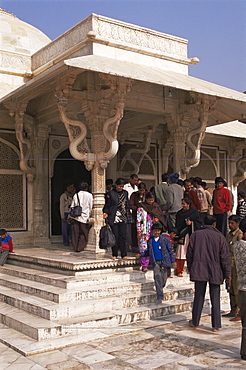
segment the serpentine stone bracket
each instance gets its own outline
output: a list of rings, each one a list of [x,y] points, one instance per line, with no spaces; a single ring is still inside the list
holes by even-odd
[[[196,128],[189,131],[186,138],[186,147],[185,164],[183,169],[183,172],[187,174],[191,168],[199,166],[200,161],[201,145],[204,138],[209,116],[209,112],[215,107],[219,100],[218,98],[210,97],[196,96],[196,100],[192,105],[193,107],[195,103],[195,107],[194,116],[198,115],[198,120],[199,126]],[[192,154],[190,157],[190,153]]]
[[[7,101],[4,105],[9,111],[9,115],[15,119],[15,131],[17,140],[18,140],[20,152],[20,165],[19,163],[20,168],[27,176],[28,181],[32,182],[34,180],[36,171],[34,167],[28,165],[28,162],[31,156],[32,151],[30,138],[27,137],[27,133],[25,133],[24,128],[24,115],[28,102],[24,101],[20,102]]]
[[[138,145],[134,148],[129,149],[126,153],[121,162],[120,171],[123,171],[125,165],[128,160],[130,163],[133,167],[133,172],[137,174],[140,172],[140,168],[145,155],[147,154],[150,149],[151,140],[152,134],[155,131],[157,124],[148,127],[148,131],[144,134],[143,143],[142,143]],[[137,163],[132,157],[132,154],[136,154],[137,153],[141,154],[140,158],[139,159]]]
[[[131,84],[128,80],[115,76],[111,76],[100,74],[100,78],[104,80],[109,87],[109,92],[97,85],[96,88],[88,85],[88,90],[81,95],[81,105],[87,124],[81,121],[72,119],[68,117],[66,108],[68,103],[69,93],[72,89],[71,82],[65,89],[60,87],[56,89],[55,95],[58,99],[58,108],[61,119],[68,133],[70,144],[69,148],[72,156],[76,159],[84,162],[87,170],[92,170],[96,162],[103,170],[107,167],[109,160],[113,158],[118,152],[118,144],[117,135],[119,123],[123,116],[125,103],[125,95],[130,90]],[[89,147],[86,138],[89,127],[91,135],[91,150]],[[75,133],[74,127],[79,127],[79,133]]]
[[[246,149],[244,149],[246,145],[246,139],[243,143],[238,144],[237,148],[234,153],[234,157],[238,157],[237,161],[236,159],[235,173],[233,177],[233,185],[236,186],[237,186],[239,182],[243,181],[246,177]]]

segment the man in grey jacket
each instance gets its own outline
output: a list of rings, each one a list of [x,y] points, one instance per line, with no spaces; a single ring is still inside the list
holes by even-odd
[[[169,233],[171,228],[175,227],[176,219],[176,215],[177,213],[182,207],[181,201],[184,196],[183,192],[183,188],[181,186],[177,184],[177,182],[179,178],[179,174],[178,173],[174,173],[169,176],[169,182],[170,184],[167,189],[166,194],[166,204],[164,209],[168,212],[168,216],[167,221],[168,229]]]
[[[192,320],[188,323],[192,327],[198,327],[203,306],[207,283],[209,281],[209,286],[210,298],[212,306],[211,312],[212,322],[212,327],[214,332],[218,331],[221,327],[220,300],[220,286],[225,279],[228,284],[230,284],[231,278],[231,265],[228,245],[224,236],[216,228],[216,219],[212,216],[208,216],[204,219],[205,224],[201,229],[196,231],[191,235],[187,252],[187,266],[190,273],[190,280],[195,282],[195,294],[192,312]]]

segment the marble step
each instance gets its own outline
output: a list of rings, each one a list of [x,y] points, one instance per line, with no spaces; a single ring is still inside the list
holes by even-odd
[[[114,309],[118,309],[131,306],[135,306],[143,302],[148,303],[155,299],[155,291],[140,290],[134,293],[125,293],[122,295],[94,299],[90,299],[82,301],[77,301],[57,303],[43,299],[43,298],[27,294],[23,292],[19,292],[2,285],[0,295],[0,302],[3,302],[27,312],[48,320],[58,321],[57,320],[86,315],[89,313],[93,314],[95,313],[108,312]],[[166,297],[170,300],[170,295],[177,297],[181,294],[186,295],[192,292],[190,285],[186,289],[177,288],[171,289],[167,289]]]
[[[55,323],[45,319],[36,316],[2,302],[0,302],[0,323],[1,323],[25,335],[38,341],[50,338],[58,337],[62,335],[62,327],[59,323]]]
[[[6,263],[1,269],[1,273],[4,274],[33,281],[34,281],[45,284],[66,289],[67,288],[67,284],[66,279],[72,278],[73,280],[74,276],[70,277],[64,276],[64,274],[60,274],[34,269],[24,267],[10,264]]]
[[[49,300],[57,303],[78,301],[88,299],[93,299],[106,297],[110,296],[115,295],[119,296],[128,293],[134,293],[138,294],[144,290],[153,289],[154,284],[153,281],[143,280],[138,282],[120,282],[108,284],[105,284],[102,286],[97,285],[93,286],[82,286],[79,290],[69,289],[71,290],[56,287],[52,286],[19,278],[16,281],[16,277],[0,274],[0,285],[22,292]]]
[[[190,295],[182,298],[166,300],[161,304],[156,303],[156,297],[153,303],[141,302],[139,306],[120,308],[115,307],[107,312],[99,312],[96,314],[90,314],[75,318],[71,318],[61,319],[55,323],[32,315],[14,307],[10,307],[4,303],[0,303],[0,322],[5,325],[22,333],[38,341],[43,340],[71,335],[81,335],[83,336],[85,329],[113,329],[122,325],[128,325],[142,321],[151,320],[191,310],[193,299]],[[224,292],[221,297],[221,303],[223,306],[228,300]],[[209,299],[207,294],[203,308],[209,307]]]
[[[148,295],[150,296],[138,301],[139,306],[131,306],[123,308],[117,305],[106,312],[100,312],[92,314],[86,315],[74,318],[70,318],[62,319],[56,322],[47,320],[33,315],[15,307],[10,307],[8,304],[0,302],[0,322],[38,341],[51,338],[61,337],[67,335],[82,334],[85,328],[106,327],[113,327],[124,324],[128,324],[142,320],[145,320],[170,314],[189,310],[191,306],[192,298],[188,297],[181,299],[166,300],[164,304],[156,304],[156,295],[150,294]],[[152,304],[148,302],[152,300]]]
[[[55,273],[58,273],[66,275],[73,275],[88,274],[98,273],[99,270],[107,274],[107,270],[118,271],[122,270],[129,271],[139,268],[140,262],[138,258],[134,257],[130,257],[129,260],[121,260],[123,259],[112,260],[110,256],[96,258],[80,259],[76,259],[76,261],[69,261],[69,254],[67,257],[68,259],[64,260],[64,258],[59,258],[59,256],[47,257],[32,256],[19,254],[17,250],[14,254],[10,254],[8,260],[8,265],[14,265],[34,269]]]
[[[3,268],[1,268],[1,272],[5,274],[41,283],[48,285],[52,285],[56,287],[67,289],[77,289],[85,286],[87,287],[91,285],[102,285],[110,283],[124,282],[137,282],[145,280],[153,280],[153,271],[151,270],[144,274],[143,272],[138,269],[129,271],[117,272],[114,270],[107,271],[107,273],[103,270],[99,272],[97,269],[97,274],[82,274],[78,276],[64,276],[64,274],[61,274],[32,269],[19,266],[5,264]],[[168,279],[168,283],[174,286],[181,286],[185,283],[186,285],[189,281],[189,277],[186,273],[183,278],[179,278],[174,275],[172,279]]]
[[[160,326],[173,322],[177,322],[186,319],[184,318],[190,319],[192,313],[188,312],[183,312],[179,318],[180,313],[160,320],[154,320],[136,323],[132,325],[121,325],[120,327],[94,328],[83,329],[83,335],[79,334],[75,334],[62,337],[46,339],[47,340],[38,341],[0,323],[0,342],[11,348],[24,356],[28,356],[41,353],[46,353],[50,351],[61,349],[70,346],[85,343],[99,339],[105,339],[132,333],[132,334],[140,332],[144,327],[148,328]]]
[[[135,322],[135,323],[123,325],[116,327],[109,326],[105,327],[95,327],[83,328],[83,333],[68,335],[61,337],[53,337],[38,341],[0,323],[0,342],[20,353],[24,356],[28,356],[41,353],[46,353],[50,351],[61,349],[70,346],[85,343],[99,339],[104,339],[116,337],[127,334],[137,334],[143,330],[160,326],[167,325],[171,323],[176,323],[191,319],[191,311],[184,311],[176,314],[164,316],[156,319]],[[224,304],[222,299],[222,304],[221,306],[222,312],[228,311],[229,307],[228,300]],[[210,308],[208,306],[203,308],[202,317],[207,316],[210,312]],[[189,328],[187,321],[187,330],[193,330]],[[238,325],[242,325],[239,322]]]

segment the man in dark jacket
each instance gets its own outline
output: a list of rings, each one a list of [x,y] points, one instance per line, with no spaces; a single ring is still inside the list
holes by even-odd
[[[216,224],[216,219],[212,216],[208,216],[204,220],[205,224],[202,228],[191,235],[187,252],[187,266],[190,273],[190,280],[195,282],[195,294],[192,312],[192,319],[189,323],[191,327],[198,327],[203,306],[207,283],[209,281],[209,287],[212,310],[211,314],[212,318],[212,325],[213,331],[218,331],[221,326],[220,303],[220,286],[223,282],[225,278],[229,285],[231,278],[231,268],[229,250],[225,237],[215,228]]]
[[[112,249],[112,259],[116,261],[118,254],[118,249],[120,250],[122,259],[125,260],[130,259],[127,257],[126,242],[127,228],[127,224],[132,222],[130,210],[130,205],[127,191],[123,189],[125,182],[122,178],[118,178],[115,183],[115,188],[106,193],[105,200],[105,205],[103,209],[103,218],[108,220],[108,222],[111,227],[116,239],[116,245]]]

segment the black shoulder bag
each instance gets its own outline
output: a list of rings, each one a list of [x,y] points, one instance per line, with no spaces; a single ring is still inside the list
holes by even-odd
[[[74,218],[81,216],[82,210],[82,206],[81,208],[80,201],[78,196],[78,192],[76,195],[77,195],[78,205],[74,207],[73,206],[70,211],[70,215],[73,219]]]

